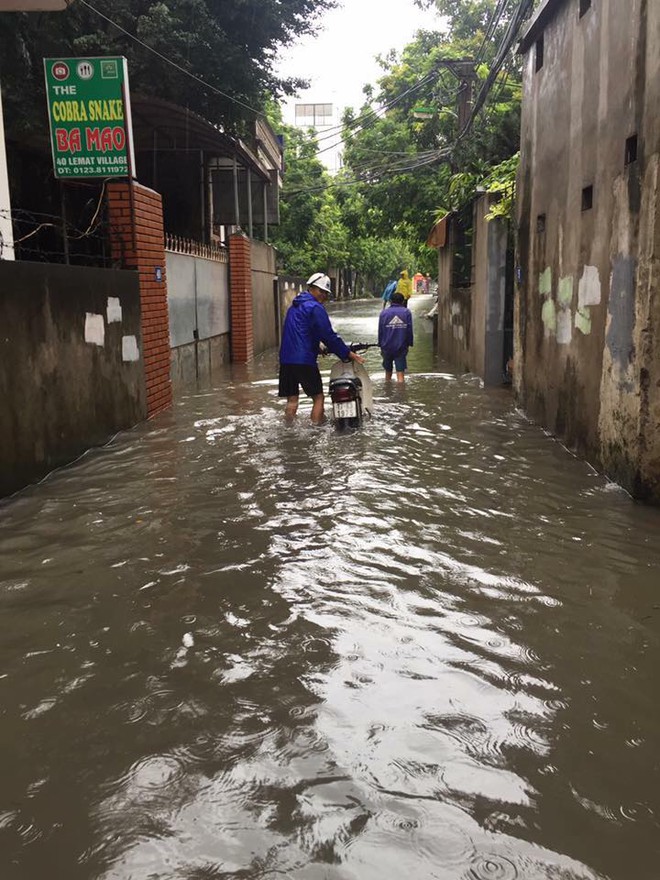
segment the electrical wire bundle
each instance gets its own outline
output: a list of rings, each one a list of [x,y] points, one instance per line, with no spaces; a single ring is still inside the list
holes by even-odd
[[[523,23],[533,8],[534,0],[516,0],[516,6],[487,76],[478,94],[471,112],[464,126],[457,136],[455,142],[442,148],[414,154],[401,153],[401,158],[384,164],[364,164],[351,169],[358,172],[358,180],[346,181],[296,191],[290,195],[324,189],[334,186],[346,186],[367,182],[376,182],[401,173],[409,173],[432,164],[447,160],[469,133],[476,118],[482,109],[517,38]],[[442,63],[396,97],[376,108],[365,112],[355,119],[328,129],[317,140],[318,145],[334,138],[334,142],[321,147],[318,153],[336,149],[342,141],[342,136],[348,131],[358,133],[381,119],[395,106],[406,97],[432,82],[440,73]],[[133,41],[182,73],[194,80],[205,89],[223,97],[263,118],[263,112],[219,89],[165,56],[110,18],[86,0],[79,0],[80,3]],[[488,43],[495,34],[510,0],[498,0],[475,58],[475,64],[481,63]],[[500,93],[506,83],[507,74],[500,86]],[[384,150],[380,155],[387,155]]]

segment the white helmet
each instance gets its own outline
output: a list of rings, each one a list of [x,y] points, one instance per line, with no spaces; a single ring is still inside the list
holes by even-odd
[[[328,293],[331,293],[331,283],[329,277],[323,273],[315,273],[307,280],[307,286],[314,286]]]

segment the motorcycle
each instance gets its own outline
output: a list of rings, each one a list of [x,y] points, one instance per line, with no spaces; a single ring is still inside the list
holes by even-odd
[[[362,424],[365,414],[372,415],[373,409],[373,402],[372,383],[367,371],[363,365],[351,360],[345,361],[338,359],[331,368],[329,387],[329,391],[332,404],[332,415],[335,428],[338,432],[357,429]],[[348,346],[353,352],[361,352],[377,346],[373,343],[354,343]]]

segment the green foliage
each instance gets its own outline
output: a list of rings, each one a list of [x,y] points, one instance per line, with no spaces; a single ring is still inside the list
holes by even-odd
[[[272,73],[278,50],[301,35],[314,31],[320,14],[335,5],[335,0],[169,0],[165,3],[140,0],[91,0],[104,14],[175,63],[243,103],[260,111],[266,95],[293,94],[300,81],[279,79]],[[42,58],[56,56],[123,55],[128,57],[132,91],[142,94],[158,96],[189,107],[226,128],[240,129],[243,120],[254,115],[225,97],[213,92],[161,60],[80,3],[74,3],[66,11],[55,13],[0,13],[0,68],[9,134],[47,130],[43,79]]]
[[[520,161],[520,152],[492,168],[489,175],[483,182],[488,192],[501,195],[500,199],[491,209],[487,217],[488,221],[497,218],[512,219],[513,214],[517,174]]]
[[[360,111],[348,110],[344,117],[344,169],[332,180],[318,167],[314,175],[295,166],[298,157],[288,157],[285,199],[287,217],[286,234],[279,245],[282,262],[290,271],[301,265],[306,270],[342,265],[351,268],[367,289],[378,290],[402,268],[436,274],[437,252],[425,245],[429,231],[440,215],[462,209],[473,197],[478,185],[501,195],[492,216],[507,216],[511,209],[519,143],[521,87],[517,62],[513,59],[492,90],[487,104],[467,136],[458,141],[458,96],[461,68],[446,62],[475,59],[475,95],[485,81],[508,21],[510,10],[497,19],[493,14],[498,0],[434,0],[439,12],[448,18],[446,33],[419,32],[410,44],[379,59],[383,73],[379,81],[364,88],[365,102]],[[415,119],[415,107],[434,108],[429,118]],[[294,224],[288,212],[293,211],[300,221]]]
[[[436,255],[423,244],[433,223],[449,211],[459,210],[472,199],[478,184],[491,180],[492,169],[499,169],[492,179],[492,186],[502,183],[502,198],[495,211],[509,211],[512,193],[503,182],[519,146],[521,88],[518,64],[514,58],[495,83],[485,108],[474,122],[469,134],[457,142],[460,74],[464,69],[454,63],[467,58],[475,60],[475,96],[485,81],[509,19],[511,9],[496,17],[497,0],[435,0],[434,4],[449,24],[445,33],[420,32],[401,52],[379,59],[384,72],[376,88],[371,90],[360,114],[375,113],[358,126],[354,112],[345,114],[345,152],[346,176],[357,184],[349,196],[340,195],[348,221],[357,233],[386,236],[394,231],[410,243],[422,272],[436,261]],[[419,106],[436,108],[432,118],[418,120],[413,111]],[[355,224],[355,202],[361,202],[362,224]],[[376,113],[380,107],[390,106],[386,113]]]
[[[281,198],[280,225],[271,229],[271,240],[278,250],[279,268],[289,274],[307,275],[314,271],[328,268],[327,262],[319,263],[320,258],[315,249],[321,242],[323,228],[336,222],[336,215],[332,210],[327,188],[330,181],[328,173],[317,156],[317,144],[314,135],[293,127],[283,126],[285,173]],[[333,241],[340,239],[336,230],[332,229]],[[324,242],[323,246],[327,258],[329,246]]]
[[[388,281],[398,276],[402,268],[414,266],[417,258],[405,240],[393,237],[387,238],[364,236],[353,240],[350,251],[350,263],[366,281],[366,287],[371,294],[380,294]]]

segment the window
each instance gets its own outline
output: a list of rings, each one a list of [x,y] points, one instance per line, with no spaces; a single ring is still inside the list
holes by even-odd
[[[591,0],[579,0],[579,18],[582,18],[591,7],[592,3]]]
[[[536,42],[535,47],[535,68],[537,73],[543,66],[544,60],[544,37],[542,34]]]
[[[546,215],[544,214],[537,215],[536,228],[537,233],[544,233],[546,229]]]
[[[638,153],[638,139],[637,134],[635,134],[627,138],[625,146],[625,165],[627,166],[637,161]]]
[[[590,185],[582,189],[582,212],[592,209],[593,205],[593,185]]]
[[[301,126],[315,127],[333,124],[333,105],[324,103],[297,104],[295,110],[296,124]]]

